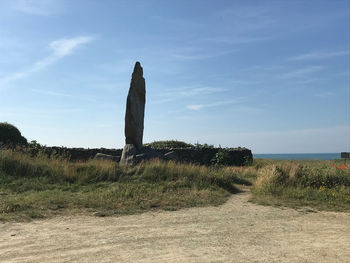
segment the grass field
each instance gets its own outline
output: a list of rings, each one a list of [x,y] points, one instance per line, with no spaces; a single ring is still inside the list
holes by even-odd
[[[278,161],[256,159],[251,166],[239,167],[214,166],[210,167],[155,160],[139,164],[133,167],[127,167],[107,161],[93,160],[85,162],[69,162],[65,159],[55,158],[48,158],[43,155],[32,157],[28,154],[16,152],[9,150],[1,150],[0,155],[0,220],[22,220],[49,217],[59,214],[87,212],[99,216],[139,213],[153,209],[176,210],[185,207],[219,205],[225,202],[231,194],[237,193],[240,189],[250,187],[252,194],[252,201],[259,204],[298,207],[304,206],[335,211],[350,211],[350,170],[349,163],[343,160],[333,161]]]
[[[186,207],[216,205],[224,203],[231,194],[238,192],[235,184],[250,184],[249,182],[241,179],[233,172],[217,167],[207,167],[189,164],[181,164],[156,160],[145,163],[141,163],[133,167],[120,166],[110,161],[91,160],[87,162],[69,162],[63,159],[50,159],[44,156],[30,157],[29,155],[8,150],[3,150],[0,154],[0,220],[19,220],[48,217],[57,214],[85,211],[101,216],[115,214],[125,214],[136,213],[154,209],[174,210]]]
[[[343,211],[350,211],[350,164],[349,160],[322,161],[279,161],[255,160],[256,174],[256,179],[252,188],[253,197],[252,201],[260,204],[296,207],[307,206],[322,210]]]

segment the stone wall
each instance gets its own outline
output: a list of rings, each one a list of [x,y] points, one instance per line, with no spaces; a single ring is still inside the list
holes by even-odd
[[[97,153],[101,153],[120,157],[122,152],[122,149],[117,149],[95,148],[90,149],[80,148],[75,148],[57,147],[53,146],[55,147],[44,147],[43,151],[49,156],[54,156],[54,155],[69,159],[71,161],[86,161],[93,158]]]
[[[239,166],[248,164],[252,162],[253,158],[251,150],[244,148],[183,148],[181,149],[171,149],[174,151],[175,159],[180,162],[184,162],[193,163],[204,165],[211,165],[214,157],[220,152],[225,153],[224,155],[225,157],[224,164],[229,165],[234,165]],[[169,152],[169,149],[157,149],[164,153]]]
[[[164,149],[155,149],[162,154],[164,154],[173,151],[173,155],[175,160],[181,162],[194,163],[204,165],[211,165],[213,159],[217,153],[221,152],[225,152],[225,164],[230,165],[235,165],[239,166],[247,164],[251,162],[253,158],[251,150],[244,148],[210,148],[212,147],[204,148],[197,148],[186,148]],[[72,161],[85,161],[94,157],[97,153],[101,153],[120,157],[122,153],[122,149],[116,149],[96,148],[92,149],[76,148],[54,147],[46,147],[42,150],[49,156],[54,155],[65,157]]]

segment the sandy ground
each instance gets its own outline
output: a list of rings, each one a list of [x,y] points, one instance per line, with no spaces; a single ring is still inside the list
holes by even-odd
[[[306,209],[298,211],[291,209],[255,205],[248,202],[249,192],[231,196],[228,202],[219,207],[193,208],[172,212],[160,211],[128,216],[102,218],[91,216],[68,216],[25,223],[0,223],[0,262],[298,262],[350,262],[350,213],[322,212],[312,213]]]

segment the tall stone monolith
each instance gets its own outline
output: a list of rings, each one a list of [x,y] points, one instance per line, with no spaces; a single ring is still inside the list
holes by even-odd
[[[132,164],[134,158],[137,154],[141,152],[143,143],[144,118],[145,100],[145,80],[143,77],[143,70],[140,64],[140,62],[136,62],[132,76],[126,104],[125,125],[125,130],[126,144],[123,150],[120,162],[122,164]]]

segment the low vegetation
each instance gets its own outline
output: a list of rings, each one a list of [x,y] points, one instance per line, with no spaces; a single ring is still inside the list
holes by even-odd
[[[191,148],[195,146],[193,145],[182,141],[172,140],[167,140],[165,141],[156,141],[149,143],[148,143],[143,146],[148,146],[153,148],[154,149],[163,149],[180,148]]]
[[[33,141],[27,148],[9,149],[0,149],[0,220],[21,220],[48,217],[59,214],[87,212],[99,216],[138,213],[153,209],[174,210],[186,207],[216,205],[224,203],[230,195],[244,189],[251,188],[253,202],[260,204],[295,207],[311,207],[315,209],[338,211],[350,211],[350,162],[345,160],[327,161],[282,161],[257,159],[250,165],[241,167],[229,166],[219,164],[208,167],[191,164],[185,164],[155,160],[141,163],[132,167],[121,166],[110,161],[92,160],[84,162],[71,162],[67,160],[65,155],[46,155]]]
[[[153,148],[154,149],[164,149],[183,148],[214,148],[214,146],[213,145],[205,144],[207,143],[203,144],[198,143],[192,144],[181,141],[175,140],[166,140],[162,141],[156,141],[149,143],[144,144],[144,146],[148,146]]]
[[[136,213],[154,209],[174,210],[185,207],[215,205],[219,205],[226,201],[230,194],[238,192],[235,184],[249,184],[249,182],[238,177],[235,172],[218,167],[208,167],[189,164],[181,164],[173,162],[165,162],[157,160],[141,163],[133,167],[120,166],[112,162],[92,160],[85,162],[71,162],[57,157],[53,158],[38,154],[34,157],[27,153],[22,153],[10,150],[1,150],[0,155],[0,220],[18,220],[47,217],[57,214],[86,211],[102,216],[107,215]]]
[[[350,211],[350,163],[344,160],[330,161],[295,161],[291,162],[287,161],[260,161],[255,161],[256,173],[256,178],[252,190],[254,202],[261,204],[278,205],[296,207],[309,206],[317,209],[337,211]]]

